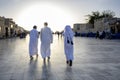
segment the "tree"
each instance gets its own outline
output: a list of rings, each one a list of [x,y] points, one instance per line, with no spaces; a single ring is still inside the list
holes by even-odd
[[[88,23],[93,24],[94,24],[94,20],[96,20],[102,18],[112,18],[116,15],[115,14],[114,12],[109,10],[106,10],[104,11],[100,14],[101,13],[97,11],[93,12],[92,13],[92,14],[85,15],[89,18],[86,19]]]
[[[101,17],[102,18],[106,18],[104,17],[108,18],[112,18],[116,15],[115,14],[114,12],[109,10],[106,10],[102,12]]]
[[[88,23],[93,24],[94,24],[94,20],[99,19],[100,14],[97,10],[96,12],[92,12],[92,14],[85,15],[88,17],[87,21],[88,19]]]

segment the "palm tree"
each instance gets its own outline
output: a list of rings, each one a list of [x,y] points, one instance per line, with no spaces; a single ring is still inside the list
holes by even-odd
[[[88,23],[93,24],[94,24],[94,20],[99,19],[100,15],[100,14],[97,10],[96,12],[92,12],[92,14],[85,15],[88,17],[87,21],[88,19]]]

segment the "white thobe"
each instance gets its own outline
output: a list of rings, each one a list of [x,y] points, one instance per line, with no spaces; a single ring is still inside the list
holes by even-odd
[[[64,48],[66,59],[67,60],[73,60],[74,59],[73,52],[73,45],[69,44],[72,42],[70,41],[73,41],[73,38],[74,34],[71,28],[66,26],[64,30],[63,37],[64,35]],[[69,39],[70,43],[67,43],[67,39],[68,41]]]
[[[38,31],[35,29],[34,29],[30,31],[30,35],[29,48],[29,52],[30,56],[37,54],[38,54],[38,36],[39,38]]]
[[[42,58],[50,57],[51,52],[50,49],[50,45],[53,41],[53,37],[51,29],[49,27],[46,27],[42,28],[40,33],[41,47],[41,54]]]

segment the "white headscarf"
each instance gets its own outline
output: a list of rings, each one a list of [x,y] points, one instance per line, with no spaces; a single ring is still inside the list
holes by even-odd
[[[73,38],[74,34],[70,26],[71,25],[66,25],[65,29],[64,30],[64,35],[69,37],[72,38]]]

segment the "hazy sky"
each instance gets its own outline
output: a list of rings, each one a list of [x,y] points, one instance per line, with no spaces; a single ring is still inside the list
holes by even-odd
[[[84,23],[86,18],[85,15],[89,14],[93,11],[99,11],[101,12],[105,10],[110,10],[115,12],[116,16],[116,17],[120,17],[120,8],[119,3],[120,5],[120,0],[0,0],[0,16],[4,16],[8,18],[13,18],[14,21],[19,25],[29,30],[33,28],[32,27],[33,25],[37,25],[39,27],[43,27],[43,22],[47,21],[53,30],[54,31],[58,29],[59,30],[65,29],[64,28],[64,26],[68,24],[72,26],[73,23]]]

